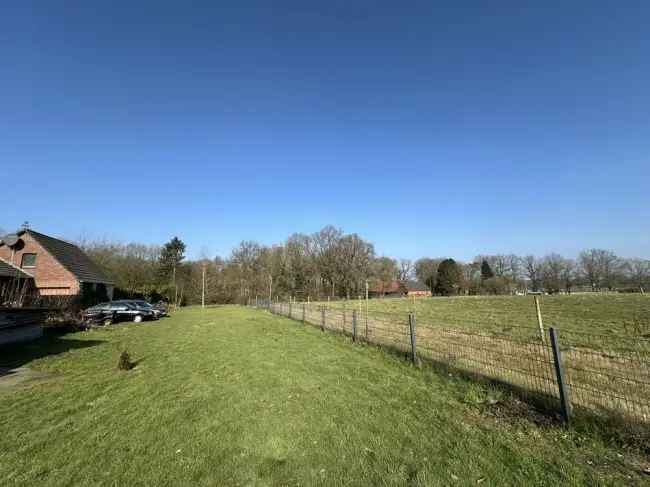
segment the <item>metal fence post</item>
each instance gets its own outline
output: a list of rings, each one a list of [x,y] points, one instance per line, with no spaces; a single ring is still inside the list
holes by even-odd
[[[292,302],[290,299],[289,306],[289,315],[288,313],[289,318],[292,318]]]
[[[357,338],[357,311],[353,309],[352,320],[352,335],[353,342],[356,342]]]
[[[554,360],[555,369],[559,392],[561,411],[564,420],[567,425],[570,421],[571,411],[571,407],[564,375],[561,358],[561,353],[558,339],[558,335],[555,329],[552,326],[549,330]]]
[[[305,321],[305,317],[306,313],[305,305],[303,302],[302,307],[302,322],[304,325]]]
[[[321,330],[324,331],[325,331],[326,314],[324,305],[321,308]]]
[[[416,348],[416,318],[414,313],[409,313],[408,318],[410,336],[411,346],[411,358],[414,365],[417,365],[418,362]]]

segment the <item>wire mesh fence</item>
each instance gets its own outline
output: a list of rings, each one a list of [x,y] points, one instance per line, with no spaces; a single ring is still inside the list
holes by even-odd
[[[568,416],[582,413],[612,416],[636,423],[650,423],[650,340],[641,338],[615,337],[554,330],[554,334],[542,333],[535,327],[509,327],[488,326],[484,328],[441,325],[429,317],[421,318],[414,313],[367,312],[362,306],[275,302],[257,300],[254,305],[322,329],[348,335],[355,340],[383,346],[408,354],[414,359],[437,363],[461,372],[511,386],[525,398],[547,407],[560,410]],[[554,340],[557,354],[553,350]]]

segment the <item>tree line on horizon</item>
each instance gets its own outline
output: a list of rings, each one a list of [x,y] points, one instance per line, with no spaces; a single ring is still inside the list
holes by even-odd
[[[509,255],[479,255],[470,262],[460,262],[448,257],[432,258],[425,257],[414,261],[377,255],[373,245],[356,234],[347,234],[331,225],[313,234],[293,234],[284,243],[268,246],[252,241],[242,241],[227,258],[206,256],[195,260],[185,259],[185,244],[176,236],[164,245],[123,244],[101,241],[84,241],[79,244],[87,253],[116,283],[116,298],[143,297],[155,301],[162,299],[179,304],[197,304],[201,302],[205,284],[205,300],[206,304],[227,303],[242,303],[256,299],[356,299],[365,295],[366,282],[371,289],[382,288],[395,281],[417,280],[429,287],[434,295],[451,295],[510,294],[530,291],[556,293],[580,290],[612,290],[641,292],[650,285],[650,261],[646,259],[624,259],[609,250],[597,249],[584,250],[575,260],[552,253],[542,257]]]

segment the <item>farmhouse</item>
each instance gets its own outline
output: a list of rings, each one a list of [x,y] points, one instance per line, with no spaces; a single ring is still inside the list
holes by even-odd
[[[369,290],[370,295],[374,297],[391,297],[414,296],[431,296],[431,293],[429,289],[425,284],[415,281],[409,281],[403,282],[396,280],[387,283],[383,282],[379,282]]]
[[[406,289],[402,283],[398,280],[394,280],[390,282],[379,281],[376,285],[369,289],[369,295],[372,297],[400,297],[406,295]]]
[[[44,296],[71,296],[78,295],[85,291],[106,291],[107,298],[112,299],[113,289],[113,284],[80,248],[71,243],[42,234],[29,229],[24,229],[12,235],[7,235],[0,240],[0,254],[6,274],[19,271],[23,277],[30,276],[34,281],[34,285],[39,295]]]
[[[407,281],[405,285],[407,292],[407,296],[430,296],[432,295],[431,291],[424,283],[417,281]]]

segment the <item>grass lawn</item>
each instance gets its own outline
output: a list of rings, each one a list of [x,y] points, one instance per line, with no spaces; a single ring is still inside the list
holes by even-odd
[[[554,326],[562,330],[583,333],[624,336],[643,336],[650,339],[650,295],[630,294],[573,294],[573,295],[539,296],[544,324],[548,326]],[[510,326],[537,327],[537,318],[533,296],[471,296],[445,298],[441,297],[423,298],[370,299],[368,311],[406,314],[414,308],[419,319],[422,323],[465,327],[506,327]],[[342,306],[343,302],[332,302],[332,306]],[[348,306],[359,306],[358,302],[349,302]],[[362,310],[365,310],[365,303],[361,303]]]
[[[639,450],[611,443],[583,428],[571,429],[530,421],[528,414],[509,414],[513,401],[500,392],[427,368],[420,370],[377,348],[354,345],[347,339],[261,311],[234,307],[182,310],[170,318],[151,323],[120,325],[0,350],[0,366],[25,366],[52,374],[47,378],[0,390],[0,477],[3,486],[96,485],[132,486],[223,485],[483,485],[646,485],[650,480],[641,470],[649,466]],[[125,348],[138,363],[134,370],[116,371],[119,354]]]

